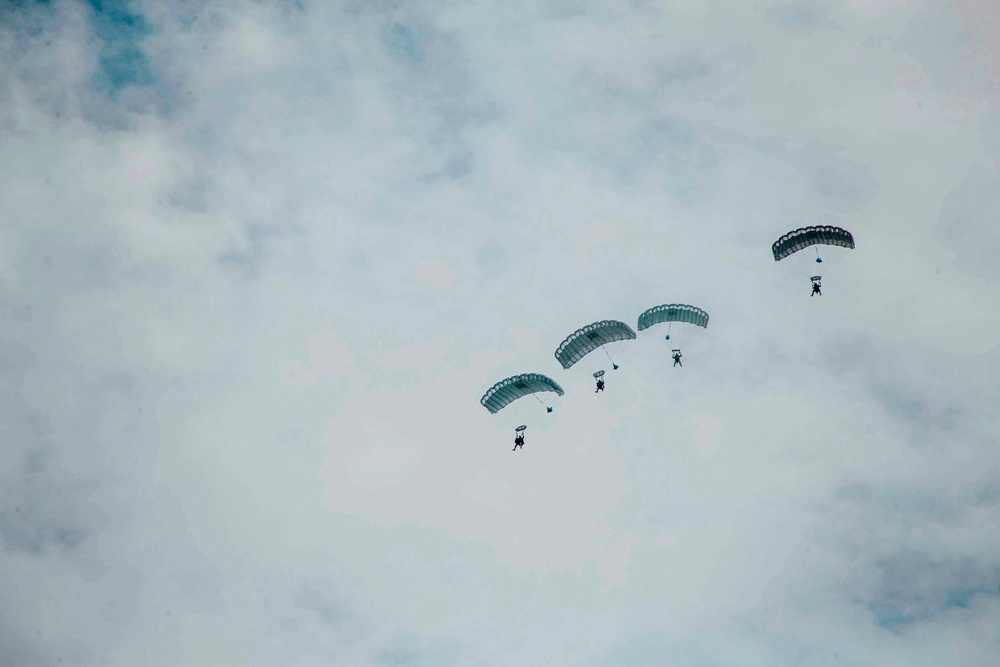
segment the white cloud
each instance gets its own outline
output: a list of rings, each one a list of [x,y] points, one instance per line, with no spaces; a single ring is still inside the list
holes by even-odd
[[[997,385],[996,179],[992,171],[998,124],[990,5],[971,0],[949,7],[907,2],[845,2],[816,12],[801,3],[432,5],[277,3],[252,7],[171,1],[131,7],[132,24],[99,23],[90,5],[66,2],[2,9],[0,91],[0,309],[3,313],[0,497],[3,584],[0,663],[106,665],[663,664],[970,664],[987,664],[996,651]],[[587,374],[560,370],[551,353],[566,334],[592,320],[634,318],[649,305],[680,301],[704,306],[712,321],[675,370],[660,337],[641,334],[599,396]],[[767,247],[784,230],[820,221],[854,230],[858,245],[825,280],[822,300],[773,264]],[[482,392],[501,377],[529,371],[549,374],[568,390],[516,453],[507,426],[477,405]],[[128,46],[147,56],[153,83],[129,76]]]

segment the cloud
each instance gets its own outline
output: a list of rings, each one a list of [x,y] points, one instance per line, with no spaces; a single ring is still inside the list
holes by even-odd
[[[997,128],[984,7],[968,2],[949,8],[908,2],[846,3],[820,10],[793,3],[605,3],[600,6],[288,2],[253,5],[172,1],[153,3],[17,3],[0,11],[0,249],[0,376],[0,567],[13,574],[2,582],[0,664],[201,665],[635,664],[986,664],[997,651],[997,592],[996,331],[992,164]],[[675,369],[660,336],[639,335],[599,396],[587,374],[561,370],[551,354],[566,334],[595,319],[633,321],[643,309],[663,302],[695,303],[712,317]],[[853,230],[858,243],[825,279],[822,300],[772,262],[767,248],[783,231],[827,221]],[[515,453],[508,427],[477,403],[494,381],[521,372],[549,373],[567,392]]]

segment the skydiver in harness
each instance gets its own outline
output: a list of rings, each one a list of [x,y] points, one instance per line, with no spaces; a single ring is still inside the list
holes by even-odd
[[[515,438],[514,443],[514,448],[511,450],[515,452],[518,447],[523,448],[524,442],[524,437],[523,432],[518,432]]]
[[[682,355],[680,349],[674,349],[672,357],[674,361],[674,367],[679,366],[683,367],[681,360]]]
[[[604,390],[605,386],[605,382],[604,382],[603,378],[598,378],[596,382],[596,386],[595,393],[597,393]]]
[[[810,296],[813,296],[817,294],[822,295],[821,290],[821,284],[819,280],[813,280],[812,285],[812,291]]]

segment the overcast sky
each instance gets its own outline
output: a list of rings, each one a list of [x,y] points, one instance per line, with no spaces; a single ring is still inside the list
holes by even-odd
[[[736,0],[472,1],[14,0],[0,11],[0,666],[492,666],[994,666],[1000,663],[1000,188],[1000,5],[992,0],[847,0],[821,3]],[[675,370],[661,335],[643,331],[599,396],[585,370],[562,370],[552,353],[568,332],[598,319],[634,321],[645,308],[674,301],[703,307],[712,320]],[[827,223],[852,230],[858,245],[824,277],[822,297],[771,259],[770,246],[784,231]],[[567,390],[514,454],[509,426],[478,403],[493,382],[520,372],[544,372]]]

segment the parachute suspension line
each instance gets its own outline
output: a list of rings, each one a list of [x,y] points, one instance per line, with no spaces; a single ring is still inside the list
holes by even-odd
[[[618,366],[607,350],[607,346],[606,345],[601,347],[601,348],[605,353],[609,360],[612,364],[613,370],[617,370]]]
[[[849,254],[850,250],[846,249],[841,249],[840,248],[841,252],[837,253],[829,265],[826,269],[828,271],[834,267]]]
[[[541,408],[529,402],[514,406],[514,410],[506,409],[500,412],[505,418],[511,428],[515,429],[521,425],[534,423],[542,412]],[[536,395],[535,399],[541,402]]]
[[[530,409],[525,405],[525,414],[526,418],[525,422],[534,422],[538,417],[541,413],[540,407],[530,404],[527,405],[532,405]],[[541,401],[536,394],[531,394],[541,406],[544,407],[544,405]]]

